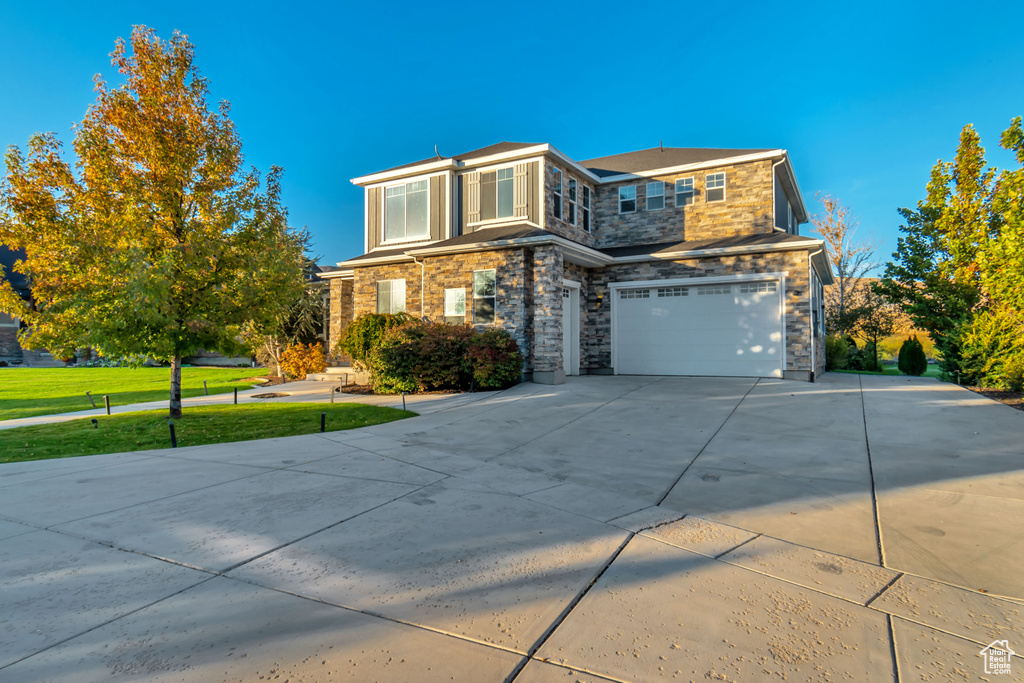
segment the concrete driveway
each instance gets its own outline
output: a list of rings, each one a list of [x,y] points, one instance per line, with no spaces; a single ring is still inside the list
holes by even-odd
[[[0,466],[0,681],[426,681],[841,680],[1021,680],[1024,661],[1012,657],[1010,676],[986,677],[980,649],[996,639],[1024,653],[1024,414],[935,380],[827,375],[816,384],[731,378],[582,377],[558,387],[527,384],[401,422],[324,435]]]

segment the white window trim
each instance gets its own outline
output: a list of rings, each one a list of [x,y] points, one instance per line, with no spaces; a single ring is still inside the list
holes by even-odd
[[[554,211],[554,202],[552,208],[552,216],[557,220],[564,220],[565,210],[565,203],[563,191],[564,175],[560,169],[552,167],[553,177],[557,176],[558,183],[553,183],[552,196],[558,198],[558,204],[559,210],[557,216]],[[557,186],[557,191],[553,188]]]
[[[443,317],[446,319],[450,317],[462,317],[464,320],[466,316],[466,304],[465,287],[459,288],[444,288],[444,310]],[[448,311],[448,305],[449,303],[448,298],[449,292],[462,292],[462,298],[463,310],[462,314],[450,314]]]
[[[674,201],[675,208],[683,208],[688,205],[691,206],[695,204],[696,195],[695,190],[695,180],[694,176],[676,178],[673,183]],[[685,180],[690,180],[690,188],[688,193],[680,193],[678,190],[678,183]],[[689,203],[680,204],[678,198],[681,196],[688,196],[690,200]]]
[[[723,171],[724,172],[718,172],[705,175],[705,185],[704,189],[705,197],[705,203],[718,203],[726,201],[727,197],[727,178],[726,180],[727,173]],[[722,178],[722,184],[721,188],[708,188],[708,179],[721,174]],[[718,200],[709,200],[707,196],[709,189],[722,189],[722,199]]]
[[[782,336],[781,369],[784,374],[787,369],[788,356],[787,317],[786,301],[787,297],[787,286],[786,279],[789,275],[788,271],[764,273],[748,273],[726,276],[696,276],[688,278],[677,278],[658,280],[626,281],[608,283],[611,321],[611,362],[614,374],[618,374],[617,311],[618,290],[622,289],[701,285],[769,280],[778,280],[778,292],[780,302],[780,325]]]
[[[576,183],[576,195],[577,199],[575,201],[571,199],[571,193],[567,192],[566,195],[566,206],[567,210],[571,206],[576,210],[573,212],[566,211],[566,215],[565,222],[569,225],[575,226],[579,224],[579,191],[580,185],[579,181],[571,177],[568,180],[569,183]],[[575,221],[570,221],[568,216],[572,214],[575,213]]]
[[[513,215],[504,217],[496,217],[492,219],[481,219],[480,221],[469,223],[470,226],[487,225],[492,225],[507,222],[521,222],[524,218],[515,216],[515,202],[514,165],[502,165],[485,168],[475,171],[480,174],[493,172],[496,174],[495,183],[495,212],[497,215],[498,209],[498,183],[497,172],[501,170],[511,169],[513,172]],[[482,182],[477,185],[481,188],[481,199],[482,197]]]
[[[637,209],[636,206],[637,199],[636,194],[636,184],[632,185],[625,185],[617,188],[618,198],[618,213],[621,215],[625,215],[635,213]],[[634,209],[631,211],[623,211],[622,206],[623,200],[621,194],[621,189],[632,188],[633,190],[633,196],[632,200],[634,203]],[[629,199],[624,201],[630,201]]]
[[[645,211],[658,211],[666,209],[665,202],[665,185],[664,181],[650,181],[646,183],[645,192]],[[659,209],[651,209],[649,201],[652,196],[658,196],[660,195],[651,195],[650,190],[651,186],[657,184],[661,184],[661,191],[662,207]]]
[[[486,268],[473,271],[473,284],[471,294],[471,299],[473,303],[473,312],[472,314],[473,324],[490,325],[497,324],[498,320],[497,311],[497,268]],[[485,297],[476,297],[475,276],[476,272],[494,272],[494,283],[495,291],[493,296]],[[481,299],[494,299],[493,315],[493,319],[490,323],[483,322],[477,323],[476,316],[477,311],[476,302],[478,298]]]
[[[580,226],[587,234],[592,234],[593,230],[593,215],[591,206],[593,202],[593,192],[586,184],[581,184],[580,189],[581,199],[586,196],[587,200],[585,204],[581,201],[580,208]],[[583,220],[583,212],[585,211],[589,218],[589,225],[587,225],[588,222]]]
[[[391,301],[392,305],[388,308],[393,310],[394,288],[394,282],[401,282],[402,284],[403,304],[400,312],[404,312],[406,310],[407,302],[407,295],[406,280],[403,278],[394,278],[392,279],[377,280],[375,284],[375,295],[376,299],[375,311],[379,312],[380,306],[380,290],[379,285],[383,282],[387,282],[392,283],[391,292]],[[392,310],[390,310],[386,313],[394,314]]]
[[[381,236],[379,246],[405,244],[431,241],[431,194],[430,181],[432,176],[424,178],[413,178],[400,182],[382,186],[380,211],[381,221]],[[387,197],[387,188],[402,186],[425,180],[427,184],[427,232],[426,236],[407,237],[398,239],[387,239],[386,235],[387,229],[387,217],[386,213]]]

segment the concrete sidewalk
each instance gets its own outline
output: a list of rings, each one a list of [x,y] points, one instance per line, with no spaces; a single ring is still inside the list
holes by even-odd
[[[1024,652],[1024,519],[1024,460],[1019,443],[1024,414],[952,386],[928,380],[827,375],[818,384],[734,378],[582,377],[558,387],[528,384],[402,421],[350,432],[0,466],[0,681],[438,681],[857,680],[986,680],[980,649],[998,639]],[[1014,657],[1009,681],[1021,678],[1024,662]]]
[[[332,390],[338,385],[316,380],[302,380],[274,386],[256,387],[238,392],[238,404],[296,402],[325,403],[330,402]],[[487,396],[489,392],[464,393],[451,394],[410,394],[405,397],[408,409],[418,413],[427,413],[479,400]],[[72,412],[0,421],[0,429],[7,429],[23,426],[62,422],[105,415],[105,408],[99,408]],[[402,395],[365,395],[334,392],[334,403],[357,403],[397,408],[403,408]],[[182,400],[183,407],[234,403],[233,393],[186,398]],[[110,407],[112,414],[169,408],[168,400],[114,406]],[[283,393],[288,395],[275,398],[255,398],[258,394]]]

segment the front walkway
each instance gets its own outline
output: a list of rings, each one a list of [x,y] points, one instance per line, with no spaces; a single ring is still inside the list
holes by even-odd
[[[309,380],[303,380],[267,387],[256,387],[238,391],[238,404],[293,402],[329,403],[332,391],[338,383]],[[474,393],[407,395],[405,403],[409,410],[422,414],[475,401],[488,396],[488,392]],[[54,423],[105,415],[105,408],[94,409],[0,421],[0,430],[37,424]],[[334,392],[334,402],[358,403],[398,408],[403,408],[402,395],[365,395]],[[206,405],[231,404],[235,401],[233,393],[185,398],[181,401],[184,408]],[[169,409],[169,400],[130,404],[111,407],[111,414],[150,410]],[[280,393],[288,395],[275,398],[257,398],[258,395]]]
[[[827,375],[817,384],[772,380],[585,376],[558,387],[527,384],[418,417],[361,430],[248,442],[0,466],[0,681],[442,680],[527,682],[664,680],[983,680],[982,646],[999,639],[1024,652],[1024,539],[1024,414],[935,380]],[[1013,675],[1021,676],[1024,660],[1013,659]]]

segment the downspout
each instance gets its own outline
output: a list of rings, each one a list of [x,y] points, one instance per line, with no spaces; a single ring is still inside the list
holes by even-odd
[[[772,186],[773,191],[772,194],[772,220],[773,228],[778,228],[776,219],[777,215],[776,200],[776,175],[775,171],[776,167],[785,162],[785,156],[777,162],[773,163],[771,168]]]
[[[811,299],[812,305],[817,297],[818,289],[814,282],[813,275],[813,257],[823,252],[823,248],[809,255],[808,260],[808,277],[809,287],[813,287],[813,294]],[[815,338],[818,330],[812,330],[811,339],[812,365],[812,380],[816,367],[816,359]],[[824,325],[823,310],[818,301],[819,319],[819,324],[823,329]],[[812,321],[814,316],[811,314]]]
[[[424,286],[425,264],[418,261],[416,257],[410,255],[416,264],[420,266],[421,272],[420,306],[420,318],[424,319],[424,305],[425,293]]]

